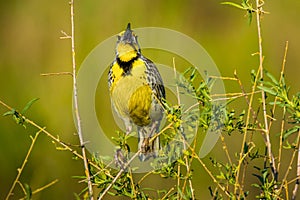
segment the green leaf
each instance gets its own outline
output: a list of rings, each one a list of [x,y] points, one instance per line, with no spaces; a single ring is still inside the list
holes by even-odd
[[[250,184],[254,187],[260,188],[261,187],[257,184]]]
[[[137,133],[133,131],[129,133],[130,134],[125,135],[125,140],[130,139],[128,138],[134,137]]]
[[[300,127],[300,126],[296,126],[288,130],[284,133],[283,137],[284,141],[287,137],[296,132],[299,131]]]
[[[264,70],[265,74],[270,78],[275,85],[279,85],[279,83],[275,77],[270,73],[266,70]]]
[[[112,196],[118,196],[114,193],[109,191],[107,193]]]
[[[117,185],[113,185],[113,189],[118,190],[116,191],[121,191],[122,189],[122,187],[120,187]]]
[[[269,102],[269,105],[281,105],[283,103],[279,101],[275,101],[277,102]]]
[[[75,193],[74,194],[76,200],[81,200],[79,195]]]
[[[253,15],[252,14],[252,10],[248,10],[248,23],[250,26],[252,21]]]
[[[279,95],[278,94],[278,93],[270,88],[263,86],[257,86],[257,87],[265,92],[275,96]]]
[[[8,111],[3,114],[3,116],[14,115],[16,111],[15,109],[11,109],[13,110]]]
[[[32,105],[34,103],[38,100],[39,100],[39,98],[35,98],[33,99],[27,103],[25,107],[23,109],[21,113],[21,114],[25,114],[25,113]]]
[[[31,200],[32,195],[32,191],[30,186],[29,185],[25,183],[24,186],[26,194],[26,195],[25,199],[27,200]]]
[[[11,110],[3,114],[3,116],[10,116],[8,115],[12,116],[13,120],[18,124],[23,126],[25,129],[26,127],[24,123],[26,122],[25,116],[24,118],[19,112],[14,109]]]
[[[185,162],[183,160],[179,159],[176,161],[182,165],[185,165]]]
[[[286,142],[286,146],[283,146],[284,149],[290,149],[294,148],[294,145],[290,144],[287,140]]]
[[[245,10],[245,9],[242,5],[234,3],[235,2],[221,2],[221,4],[225,5],[229,5],[240,9]]]

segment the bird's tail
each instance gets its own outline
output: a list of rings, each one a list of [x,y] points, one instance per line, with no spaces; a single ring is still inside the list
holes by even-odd
[[[147,160],[152,157],[154,157],[154,158],[158,156],[158,152],[160,148],[160,145],[159,136],[157,136],[157,134],[159,130],[159,122],[155,122],[151,124],[152,125],[142,127],[138,127],[139,142],[138,143],[138,150],[140,151],[139,155],[139,159],[143,162]]]

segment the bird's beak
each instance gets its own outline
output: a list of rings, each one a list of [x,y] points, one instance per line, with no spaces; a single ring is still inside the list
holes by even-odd
[[[128,23],[127,26],[126,31],[129,30],[131,31],[131,23]]]

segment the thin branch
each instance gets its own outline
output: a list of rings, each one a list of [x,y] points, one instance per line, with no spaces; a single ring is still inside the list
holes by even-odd
[[[275,160],[271,150],[271,146],[269,134],[268,121],[268,116],[266,112],[266,109],[265,94],[262,90],[261,95],[262,93],[263,108],[264,112],[263,113],[264,122],[265,126],[263,128],[261,125],[257,120],[256,114],[252,107],[255,91],[259,78],[259,74],[261,80],[263,77],[263,60],[262,41],[260,21],[260,19],[262,11],[262,4],[259,4],[259,0],[256,0],[257,7],[256,14],[257,18],[258,40],[259,52],[254,55],[259,55],[259,67],[256,73],[255,79],[253,84],[251,94],[249,99],[247,95],[245,95],[246,104],[247,103],[248,104],[248,108],[245,126],[245,130],[240,154],[239,163],[238,165],[240,165],[242,161],[244,147],[247,137],[248,126],[250,122],[250,114],[252,114],[252,117],[258,125],[259,128],[263,130],[262,132],[265,144],[267,148],[269,161],[271,166],[272,171],[272,175],[277,179],[277,172],[275,166]],[[240,171],[238,170],[237,169],[236,179],[234,187],[234,193],[236,194],[238,186],[239,186],[239,175]],[[234,72],[234,76],[236,77],[241,89],[243,93],[246,93],[240,79],[237,78],[237,74],[238,73]]]
[[[300,146],[298,141],[298,148],[297,152],[298,154],[297,161],[297,165],[296,170],[297,168],[296,176],[297,174],[297,178],[292,194],[292,200],[296,200],[296,195],[299,187],[300,181]]]
[[[14,109],[8,105],[7,104],[0,100],[0,104],[7,108],[8,110],[12,111]]]
[[[283,112],[281,124],[280,138],[279,140],[280,144],[279,145],[278,160],[277,171],[280,171],[281,160],[282,152],[282,148],[283,136],[285,123],[286,107],[283,107]],[[288,48],[288,41],[286,41],[285,49],[284,54],[283,60],[282,63],[281,71],[279,80],[279,84],[281,82],[284,75],[285,68],[287,56]],[[275,97],[274,102],[274,104],[272,109],[272,113],[275,113],[276,105],[278,104],[276,104],[278,97]],[[269,131],[270,131],[272,124],[273,120],[271,120],[270,123],[269,127]]]
[[[55,142],[59,144],[63,147],[64,150],[68,150],[69,151],[79,158],[82,159],[83,159],[83,156],[69,146],[58,138],[58,137],[53,136],[51,133],[44,129],[33,121],[29,119],[24,117],[25,116],[21,116],[25,118],[26,122],[37,128],[47,135],[49,137]],[[100,170],[99,166],[98,166],[94,163],[92,162],[90,162],[88,163],[97,169]]]
[[[75,150],[70,147],[72,145],[69,145],[66,143],[62,141],[57,137],[56,137],[49,132],[44,128],[37,124],[33,121],[27,118],[23,115],[20,113],[18,113],[20,117],[24,119],[26,123],[27,123],[38,129],[40,131],[44,133],[48,137],[52,139],[53,141],[53,142],[57,143],[62,146],[61,150],[62,149],[69,151],[79,158],[82,159],[84,157]],[[11,111],[14,110],[13,108],[2,101],[0,99],[0,104],[7,108],[7,109]],[[98,165],[90,161],[89,160],[89,164],[96,168],[96,169],[101,170]]]
[[[180,94],[178,84],[176,84],[176,89],[177,103],[179,107],[181,104]],[[175,57],[173,57],[173,64],[174,78],[177,79],[177,74],[175,62]]]
[[[229,80],[236,81],[236,78],[232,77],[228,77],[218,76],[208,76],[208,78],[217,79],[225,80]]]
[[[231,197],[231,195],[221,183],[219,183],[219,182],[214,176],[210,170],[209,170],[205,164],[201,159],[195,152],[193,155],[194,158],[195,156],[195,159],[199,161],[199,162],[207,173],[211,178],[213,181],[217,186],[219,188],[226,194],[229,199]]]
[[[178,176],[177,177],[177,190],[179,190],[180,184],[180,178],[181,170],[181,166],[182,165],[178,164],[177,169]],[[180,96],[178,84],[176,84],[176,89],[177,103],[180,109],[181,105]],[[175,81],[177,78],[177,74],[175,62],[175,57],[173,57],[173,65],[174,77]],[[182,196],[180,192],[177,192],[177,199],[181,200],[182,198]]]
[[[296,152],[297,154],[299,150],[300,136],[300,131],[299,129],[297,137],[297,141],[295,145],[295,146],[299,148],[298,149],[294,151],[293,152],[293,153],[288,166],[284,176],[281,181],[283,183],[279,186],[281,187],[277,190],[281,191],[284,186],[285,186],[284,183],[287,182],[287,178],[289,174],[289,173],[292,169],[292,165],[296,156]],[[299,180],[297,178],[296,182],[296,186]],[[299,166],[297,166],[297,172],[298,174],[298,170]],[[299,159],[299,155],[298,153],[298,160]],[[299,160],[297,162],[298,165]]]
[[[50,187],[58,182],[58,179],[55,179],[55,180],[37,189],[32,192],[32,195],[36,194],[44,190],[49,187]],[[28,198],[26,197],[24,197],[19,200],[24,200]]]
[[[299,188],[300,180],[300,147],[299,143],[300,144],[299,140],[300,134],[300,129],[298,132],[298,145],[297,150],[298,156],[296,165],[297,173],[296,171],[297,178],[293,191],[292,196],[292,200],[296,200],[296,196]]]
[[[181,104],[180,93],[178,85],[176,83],[176,87],[177,103],[180,108],[181,106]],[[189,164],[187,157],[188,156],[184,156],[186,169],[186,174],[189,174],[191,170],[190,168],[191,162]],[[192,200],[196,199],[195,198],[194,191],[191,179],[189,177],[188,180],[191,192]],[[184,151],[185,150],[187,149],[185,143],[185,138],[183,135],[183,130],[182,126],[180,126],[180,130],[183,143],[184,147]],[[176,80],[177,78],[177,72],[175,62],[175,57],[173,57],[173,64],[174,76]],[[179,189],[180,183],[180,175],[178,175],[177,180],[177,186]],[[186,183],[186,179],[183,185],[182,192],[183,194],[185,189]],[[180,168],[181,168],[179,163],[178,168],[178,174],[180,174]],[[177,198],[179,198],[180,193],[179,191],[177,195]],[[198,130],[194,131],[197,132],[197,131]],[[181,200],[182,198],[182,197],[180,198]]]
[[[227,144],[226,144],[224,136],[221,134],[220,135],[220,136],[222,144],[222,149],[225,153],[227,159],[230,165],[232,166],[232,162],[228,151]],[[229,184],[227,181],[226,186],[226,190],[229,190]]]
[[[182,200],[182,196],[183,196],[181,192],[179,192],[180,184],[180,178],[181,170],[181,166],[179,163],[177,166],[177,192],[178,190],[176,199]]]
[[[62,30],[61,29],[61,33],[64,35],[59,38],[61,39],[71,39],[72,37],[68,34]]]
[[[284,75],[285,68],[287,55],[288,47],[288,41],[286,41],[285,49],[284,54],[284,55],[282,63],[280,76],[279,80],[279,84],[281,82]],[[272,109],[272,113],[275,113],[276,105],[277,105],[276,103],[278,98],[276,95],[274,102],[273,108]],[[273,120],[271,120],[269,126],[269,131],[271,128]],[[280,170],[278,169],[277,169],[278,171]]]
[[[188,181],[191,193],[191,199],[194,200],[195,198],[194,190],[191,178],[187,177],[186,177],[184,181],[184,183],[182,187],[182,192],[183,194],[186,186],[187,179]],[[188,160],[188,156],[186,155],[184,155],[185,164],[186,168],[186,175],[189,175],[191,172],[191,165],[194,157],[191,157],[190,161]],[[181,135],[181,139],[183,142],[184,149],[185,151],[187,150],[187,146],[186,144],[187,142],[182,133]],[[192,154],[196,153],[195,152],[196,144],[197,139],[195,138],[194,142],[194,146],[192,147],[191,148]],[[180,174],[178,174],[178,179],[180,179]],[[197,127],[195,131],[197,134]],[[180,172],[180,170],[177,171]],[[182,199],[182,198],[183,197],[179,198]],[[178,186],[179,188],[179,183]],[[179,164],[178,166],[180,166]]]
[[[7,197],[6,195],[6,200],[8,200],[11,195],[13,195],[13,191],[15,187],[18,182],[21,175],[25,166],[28,161],[28,159],[31,153],[37,139],[39,135],[42,131],[43,130],[39,130],[35,135],[35,136],[33,139],[31,136],[32,141],[28,151],[22,164],[20,168],[17,169],[18,173],[9,191]]]
[[[142,150],[138,150],[131,158],[128,162],[125,163],[123,167],[122,167],[118,173],[114,178],[110,184],[104,191],[100,196],[98,199],[98,200],[102,200],[106,194],[117,180],[121,175],[134,159],[135,158],[138,156],[141,151]]]
[[[283,111],[281,123],[280,133],[279,144],[278,157],[278,161],[277,170],[280,171],[281,163],[282,154],[283,146],[283,142],[284,128],[286,120],[286,107],[283,107]],[[276,101],[276,98],[275,99]]]
[[[170,188],[170,190],[160,199],[163,200],[165,199],[169,197],[168,196],[174,189],[174,187]]]
[[[217,94],[211,94],[211,97],[226,97],[231,98],[229,97],[237,98],[245,96],[248,96],[252,94],[253,93],[243,93],[239,92],[237,93],[233,93]],[[219,101],[219,99],[212,99],[214,100],[210,100],[213,101]],[[262,91],[255,91],[257,92],[253,92],[255,93],[259,93]],[[234,80],[238,81],[237,79]],[[223,100],[225,99],[220,99]]]
[[[85,143],[83,137],[81,122],[81,121],[79,113],[78,99],[77,88],[76,69],[75,48],[75,33],[74,12],[74,0],[71,0],[70,2],[71,32],[71,42],[72,60],[72,64],[73,84],[73,91],[74,109],[77,126],[78,135],[81,147],[85,171],[85,174],[87,178],[87,180],[89,195],[90,200],[93,200],[93,192],[92,183],[91,181],[89,169],[88,162],[86,155],[86,150],[84,145]]]
[[[254,98],[255,90],[258,80],[258,76],[255,76],[255,78],[250,95],[250,100],[247,95],[243,96],[245,97],[246,104],[247,102],[248,107],[245,125],[244,132],[243,140],[242,141],[241,150],[239,154],[239,160],[238,166],[241,166],[242,162],[243,162],[244,148],[247,138],[248,127],[250,123],[250,115],[251,113],[253,118],[255,118],[256,115],[252,107],[253,100]],[[234,193],[235,195],[239,186],[239,179],[240,173],[240,168],[238,168],[239,170],[237,170],[236,175],[236,177],[234,187]],[[240,79],[238,78],[237,73],[238,72],[234,71],[234,75],[241,89],[241,90],[244,94],[246,93],[243,85]]]
[[[272,172],[272,174],[276,181],[277,181],[277,173],[278,173],[276,169],[275,159],[272,152],[270,137],[269,126],[267,115],[266,106],[266,99],[265,92],[262,90],[261,94],[262,98],[263,113],[264,123],[265,135],[267,151],[268,151],[268,156]],[[260,0],[256,0],[256,4],[257,8],[256,15],[257,28],[258,36],[259,58],[259,59],[260,79],[263,80],[264,76],[263,59],[263,55],[261,27],[260,20],[261,20],[262,8],[263,2],[262,4]],[[261,82],[260,85],[263,86],[263,82]]]
[[[44,186],[33,191],[32,194],[35,194],[53,185],[58,182],[58,179],[55,179],[55,180],[45,185]]]
[[[147,173],[141,178],[139,180],[137,184],[138,185],[140,185],[149,175],[154,174],[152,173],[156,170],[152,170]]]
[[[137,196],[138,192],[135,187],[135,184],[133,178],[132,170],[130,167],[128,171],[129,172],[130,184],[131,184],[132,192],[134,196],[131,198],[136,199],[137,199]]]
[[[54,76],[65,75],[69,75],[73,76],[73,73],[69,72],[54,72],[50,73],[43,73],[39,75],[44,76]]]
[[[232,161],[230,156],[229,153],[227,145],[225,141],[225,139],[223,135],[221,133],[220,136],[224,152],[225,152],[227,159],[230,165],[232,165]]]

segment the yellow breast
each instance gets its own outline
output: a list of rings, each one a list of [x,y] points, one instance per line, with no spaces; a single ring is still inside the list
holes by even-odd
[[[114,81],[111,86],[110,91],[112,101],[118,114],[122,117],[130,118],[136,125],[140,126],[144,126],[149,124],[151,120],[150,117],[150,111],[152,100],[152,91],[146,80],[146,72],[145,74],[146,67],[141,59],[137,59],[132,65],[131,74],[124,76],[122,76],[123,71],[117,63],[112,67],[113,72],[115,77]]]

